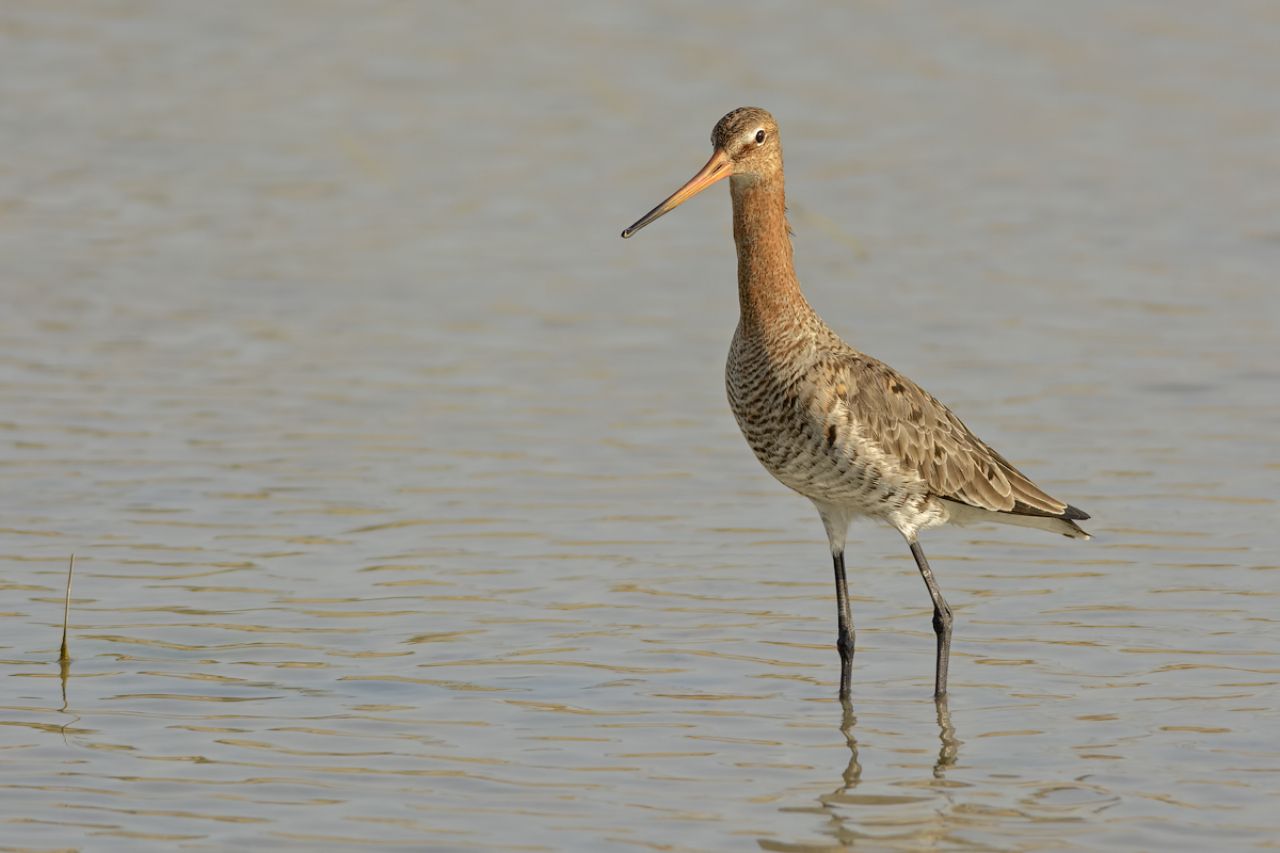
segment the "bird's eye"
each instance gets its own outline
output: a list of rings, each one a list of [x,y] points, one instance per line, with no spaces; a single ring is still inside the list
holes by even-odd
[[[765,141],[766,135],[765,131],[763,129],[759,129],[755,135],[755,141],[757,144],[761,144]]]

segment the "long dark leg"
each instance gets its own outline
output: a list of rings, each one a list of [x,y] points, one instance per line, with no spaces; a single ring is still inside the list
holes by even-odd
[[[848,698],[851,676],[851,669],[855,646],[855,637],[848,596],[843,551],[833,554],[838,610],[838,630],[837,647],[841,660],[840,697]]]
[[[937,639],[936,674],[935,679],[935,696],[944,696],[947,691],[947,680],[952,628],[952,612],[942,596],[934,579],[931,569],[921,547],[917,541],[910,541],[910,548],[931,597],[934,609],[933,625]]]

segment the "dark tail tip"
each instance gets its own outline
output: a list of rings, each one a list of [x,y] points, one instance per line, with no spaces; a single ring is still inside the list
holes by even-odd
[[[1060,517],[1069,520],[1088,520],[1091,516],[1087,513],[1073,505],[1068,505]]]
[[[1091,516],[1078,508],[1068,504],[1063,511],[1058,513],[1034,507],[1022,501],[1015,501],[1013,508],[1007,512],[1014,514],[1043,517],[1057,518],[1070,521],[1075,520],[1088,520]]]

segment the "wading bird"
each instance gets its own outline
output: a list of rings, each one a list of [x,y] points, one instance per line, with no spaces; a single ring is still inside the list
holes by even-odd
[[[905,538],[931,597],[936,640],[935,696],[945,696],[953,619],[918,540],[919,533],[935,526],[990,521],[1037,528],[1075,538],[1089,538],[1075,522],[1089,517],[1084,511],[1051,497],[973,433],[942,403],[889,366],[847,345],[813,310],[800,291],[794,268],[785,200],[782,153],[776,121],[767,111],[748,107],[729,112],[712,129],[713,156],[695,176],[621,234],[625,239],[721,179],[730,178],[734,239],[737,251],[740,318],[729,351],[726,372],[728,399],[741,431],[760,462],[778,481],[814,502],[825,528],[834,562],[838,613],[837,646],[841,660],[840,696],[848,695],[855,640],[847,592],[844,553],[848,524],[863,515],[888,523]]]

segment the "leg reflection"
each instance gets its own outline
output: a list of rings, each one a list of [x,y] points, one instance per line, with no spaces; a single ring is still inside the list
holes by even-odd
[[[951,795],[944,791],[913,790],[918,776],[925,772],[919,763],[904,765],[895,763],[880,769],[890,775],[882,779],[872,778],[868,783],[870,790],[855,791],[862,783],[862,767],[855,730],[857,721],[850,698],[841,697],[841,731],[849,753],[840,785],[828,793],[818,796],[818,808],[788,808],[789,812],[805,812],[820,816],[825,824],[820,831],[834,840],[834,845],[794,842],[774,837],[757,839],[760,848],[767,851],[804,851],[860,849],[869,844],[871,849],[885,849],[887,841],[900,841],[914,850],[922,838],[947,839],[947,809],[934,810],[924,823],[903,824],[900,835],[890,834],[886,821],[898,805],[913,814],[925,803],[939,794],[947,802]],[[946,768],[956,764],[960,743],[952,723],[947,701],[944,695],[935,700],[940,749],[932,770],[938,788],[950,787],[943,781]],[[911,734],[924,735],[913,743],[927,743],[927,733],[911,727]],[[892,768],[908,767],[907,774],[896,774]]]
[[[935,697],[935,701],[941,746],[934,767],[933,776],[939,779],[943,778],[945,769],[955,764],[958,757],[958,750],[961,742],[956,736],[956,731],[951,720],[947,697],[944,695]]]
[[[842,793],[856,787],[861,778],[862,768],[859,760],[857,740],[854,731],[856,720],[850,699],[844,694],[841,698],[842,712],[841,732],[844,737],[850,754],[848,763],[842,776],[844,784],[838,793]]]
[[[842,784],[830,793],[819,796],[818,800],[822,812],[826,814],[830,823],[827,830],[837,841],[841,848],[850,847],[863,840],[863,834],[846,824],[848,819],[838,808],[843,805],[847,806],[853,803],[851,793],[861,781],[862,767],[859,760],[858,745],[854,730],[857,721],[849,698],[846,693],[840,697],[842,712],[840,730],[849,751],[849,757],[842,775]],[[764,849],[793,849],[788,847],[764,846]]]
[[[841,697],[842,715],[840,729],[849,751],[849,757],[842,775],[843,784],[829,793],[819,797],[819,801],[826,810],[840,802],[861,780],[862,769],[859,759],[857,740],[854,731],[857,722],[848,696]]]

